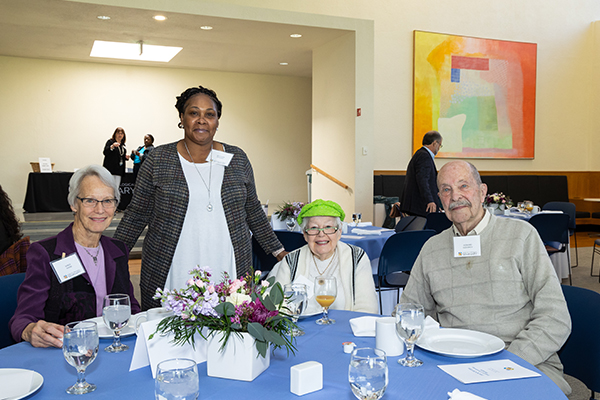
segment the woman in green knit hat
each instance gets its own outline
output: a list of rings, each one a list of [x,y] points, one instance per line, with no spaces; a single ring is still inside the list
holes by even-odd
[[[303,207],[297,219],[308,244],[286,255],[284,259],[275,265],[269,276],[275,276],[282,286],[290,282],[307,284],[309,295],[309,300],[304,314],[318,313],[322,308],[316,301],[313,294],[314,279],[318,276],[335,276],[337,284],[337,298],[330,308],[374,313],[378,313],[376,292],[372,276],[370,260],[363,249],[339,241],[342,233],[342,222],[345,217],[343,209],[336,202],[318,199],[308,204]]]

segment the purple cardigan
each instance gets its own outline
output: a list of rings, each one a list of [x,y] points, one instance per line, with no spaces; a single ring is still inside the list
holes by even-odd
[[[60,309],[65,303],[64,299],[54,298],[49,301],[51,297],[62,296],[68,298],[73,286],[88,286],[87,290],[93,293],[93,288],[87,273],[59,285],[50,265],[50,261],[61,257],[63,252],[68,255],[76,252],[72,229],[73,224],[70,225],[56,236],[32,244],[27,253],[28,266],[25,279],[18,291],[18,299],[16,311],[9,324],[12,336],[18,342],[22,341],[21,334],[27,325],[38,320],[44,320],[62,324],[88,318],[95,317],[96,304],[77,305],[68,310]],[[107,289],[108,293],[123,293],[128,291],[130,297],[132,314],[139,312],[141,307],[135,298],[133,287],[129,279],[128,260],[128,250],[121,241],[102,236],[100,240],[104,251],[106,280]],[[49,308],[54,308],[56,312],[61,311],[61,316],[50,317]],[[73,297],[76,302],[78,297]]]

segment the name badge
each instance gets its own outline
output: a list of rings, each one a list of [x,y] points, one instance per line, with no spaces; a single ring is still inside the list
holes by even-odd
[[[212,161],[219,165],[228,166],[233,156],[233,154],[231,153],[227,153],[223,151],[213,149],[212,152],[207,159],[207,161],[210,161],[211,154],[212,154]]]
[[[85,269],[76,253],[72,253],[72,254],[66,257],[49,262],[58,280],[61,284],[82,274],[86,272]]]
[[[470,236],[458,236],[454,237],[454,258],[466,257],[470,257],[481,256],[480,235],[472,235]]]

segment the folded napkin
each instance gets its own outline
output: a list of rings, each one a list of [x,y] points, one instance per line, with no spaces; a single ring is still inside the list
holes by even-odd
[[[363,236],[372,235],[381,235],[381,230],[369,230],[357,228],[353,228],[355,229],[352,229],[352,233],[356,235],[365,235]]]
[[[376,327],[376,320],[380,317],[368,316],[354,318],[349,320],[354,336],[361,337],[369,336],[371,337],[375,337]]]
[[[454,389],[452,392],[448,392],[449,400],[486,400],[486,399],[468,392],[457,390],[459,389]]]
[[[372,226],[372,222],[361,222],[354,225],[357,227],[363,227]]]
[[[22,369],[9,369],[0,375],[0,388],[2,388],[2,392],[1,394],[2,398],[20,398],[31,391],[33,375],[33,371]]]
[[[430,329],[439,329],[440,326],[439,323],[430,316],[427,316],[425,320],[424,331],[424,332]]]
[[[563,211],[559,210],[542,210],[537,214],[563,214]]]

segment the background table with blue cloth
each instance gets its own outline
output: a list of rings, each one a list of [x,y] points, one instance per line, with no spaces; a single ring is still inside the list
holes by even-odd
[[[301,396],[308,400],[327,399],[354,400],[348,381],[348,368],[350,355],[343,352],[342,342],[353,341],[360,347],[375,347],[375,337],[353,337],[348,320],[366,314],[333,310],[329,314],[338,322],[333,326],[321,326],[314,324],[318,316],[301,319],[300,324],[307,334],[298,338],[296,355],[287,355],[285,350],[278,350],[272,355],[270,367],[252,382],[246,382],[207,377],[205,363],[198,364],[200,389],[199,400],[229,398],[234,393],[247,398],[276,399],[296,398],[290,391],[290,367],[308,361],[317,361],[323,365],[323,390]],[[494,355],[471,359],[461,359],[445,357],[416,348],[415,355],[425,363],[420,368],[408,368],[400,366],[397,362],[398,357],[388,357],[389,373],[389,384],[383,399],[448,399],[447,393],[457,388],[462,391],[467,391],[491,400],[548,399],[567,399],[560,389],[546,376],[486,383],[464,384],[442,371],[437,365],[508,359],[527,368],[540,372],[525,361],[505,350]],[[149,366],[130,372],[129,367],[135,343],[135,336],[122,339],[124,343],[130,346],[130,350],[122,353],[110,354],[103,351],[112,341],[101,339],[98,357],[87,369],[86,380],[97,385],[96,392],[85,395],[85,399],[154,399],[154,382]],[[74,399],[64,391],[76,381],[76,370],[66,362],[61,349],[51,348],[46,349],[34,348],[28,343],[21,343],[0,350],[0,368],[23,368],[35,370],[44,377],[43,387],[29,398],[38,400],[47,399]]]

